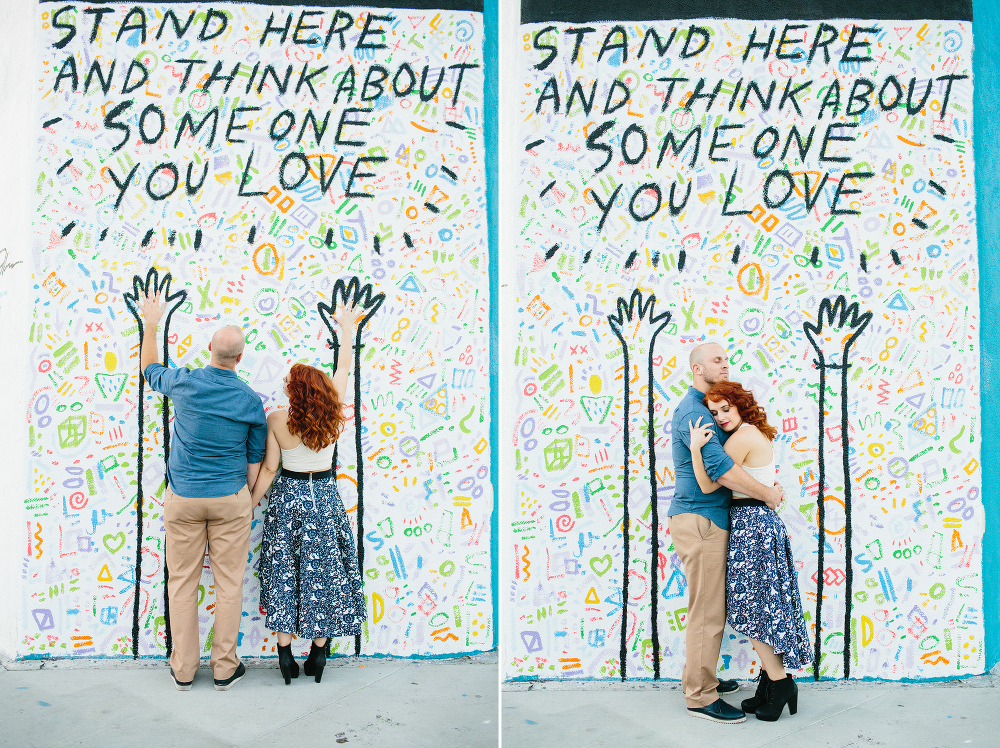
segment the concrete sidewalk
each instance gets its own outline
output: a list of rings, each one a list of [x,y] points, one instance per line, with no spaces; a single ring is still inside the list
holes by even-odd
[[[457,746],[492,747],[498,744],[498,671],[496,652],[453,660],[420,660],[353,658],[329,659],[320,685],[302,675],[286,687],[273,660],[257,663],[245,660],[249,673],[228,692],[215,692],[210,669],[200,668],[191,692],[176,692],[165,662],[145,663],[109,660],[85,663],[58,661],[6,663],[0,669],[0,746],[100,746],[104,748],[147,746],[323,746],[341,744],[364,746]]]
[[[1000,748],[1000,676],[984,675],[961,681],[924,684],[903,684],[884,682],[800,682],[798,713],[790,717],[786,709],[776,723],[761,722],[751,715],[740,725],[724,725],[688,717],[678,683],[505,683],[501,694],[502,748],[526,748],[535,746],[584,748],[595,747],[655,746],[659,748],[697,748],[701,747],[750,748],[784,745],[800,748],[840,748],[870,746],[936,748]],[[752,695],[752,688],[744,683],[741,692],[724,697],[733,705]]]

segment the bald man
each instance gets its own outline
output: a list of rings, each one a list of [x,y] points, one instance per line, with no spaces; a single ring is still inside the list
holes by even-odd
[[[733,489],[777,508],[783,499],[783,492],[779,485],[765,486],[751,477],[727,455],[723,448],[728,435],[716,426],[710,411],[703,403],[704,394],[717,382],[728,380],[729,360],[726,351],[716,342],[707,342],[694,348],[689,356],[694,383],[674,410],[672,418],[672,448],[675,471],[675,491],[668,514],[668,526],[675,549],[681,560],[688,585],[688,609],[686,631],[686,661],[681,678],[689,715],[722,723],[745,722],[745,712],[728,704],[719,695],[737,691],[740,685],[734,680],[719,680],[716,675],[726,617],[726,578],[729,538],[729,509]],[[700,417],[702,424],[713,425],[718,438],[710,440],[701,450],[707,474],[723,487],[707,495],[701,491],[695,477],[691,458],[689,422],[696,423]]]
[[[170,629],[172,636],[171,674],[178,691],[190,690],[200,662],[198,592],[207,542],[215,587],[215,618],[210,660],[216,690],[228,690],[246,674],[236,652],[243,605],[242,585],[248,557],[250,528],[253,511],[250,488],[255,481],[264,454],[267,432],[265,414],[260,397],[236,376],[236,365],[241,361],[245,342],[243,331],[234,325],[217,330],[209,344],[210,364],[202,369],[168,368],[158,362],[157,331],[164,308],[158,296],[146,298],[142,310],[144,329],[141,351],[141,368],[150,388],[172,399],[174,414],[164,505]]]

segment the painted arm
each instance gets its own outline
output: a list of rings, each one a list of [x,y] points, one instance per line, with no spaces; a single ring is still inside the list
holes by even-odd
[[[690,447],[693,470],[700,489],[702,493],[709,494],[719,489],[721,484],[712,480],[708,475],[701,452],[701,448],[710,441],[714,434],[714,429],[711,424],[701,425],[702,417],[699,417],[697,422],[693,424],[689,419],[688,423],[690,434]]]
[[[273,427],[268,429],[268,434],[263,462],[258,464],[259,470],[252,492],[252,506],[257,506],[272,484],[278,470],[280,459],[280,448]]]

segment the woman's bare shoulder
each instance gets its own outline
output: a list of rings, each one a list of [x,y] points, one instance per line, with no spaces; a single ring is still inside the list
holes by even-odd
[[[285,409],[276,409],[267,415],[267,424],[272,427],[283,426],[287,425],[288,411]]]

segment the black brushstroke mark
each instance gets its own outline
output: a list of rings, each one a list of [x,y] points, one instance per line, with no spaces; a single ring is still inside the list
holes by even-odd
[[[408,248],[413,248],[413,241],[408,233],[404,232],[403,234],[403,238]]]
[[[561,246],[557,243],[547,250],[545,254],[545,260],[547,261],[551,259],[556,253]]]
[[[457,181],[457,174],[446,166],[442,165],[440,168],[445,174],[449,176],[452,180]]]
[[[172,248],[176,242],[177,234],[176,230],[171,230],[168,235],[168,245]]]
[[[256,224],[250,227],[247,240],[248,244],[253,244],[256,234]]]
[[[897,251],[895,249],[891,249],[891,255],[893,262],[897,265],[903,265]]]
[[[731,259],[732,264],[738,264],[739,259],[741,250],[741,246],[737,244],[734,248]]]
[[[109,230],[106,228],[102,230],[102,231],[99,238],[99,241],[103,241],[106,237],[108,233]]]
[[[845,526],[844,532],[846,577],[845,584],[845,612],[843,634],[844,679],[850,678],[850,629],[853,591],[852,520],[852,485],[849,460],[850,446],[848,416],[848,371],[851,365],[848,361],[851,347],[870,322],[873,313],[869,311],[861,314],[858,302],[848,304],[845,296],[841,295],[833,302],[828,298],[821,300],[816,323],[804,322],[803,329],[819,357],[813,362],[819,370],[818,430],[820,445],[818,452],[819,492],[817,501],[818,549],[816,620],[816,635],[813,667],[815,680],[819,680],[822,649],[822,610],[825,564],[825,511],[826,481],[825,468],[826,434],[825,427],[826,391],[826,369],[839,369],[841,373],[840,405],[841,415],[841,443],[843,467]],[[828,363],[824,348],[824,331],[833,327],[829,340],[832,345],[825,350],[832,355],[840,354],[840,364]],[[842,343],[845,329],[854,333]]]
[[[658,266],[660,258],[660,254],[659,250],[655,250],[652,255],[651,259],[653,268],[656,269]]]
[[[152,238],[154,234],[154,229],[149,229],[144,236],[140,245],[144,248],[148,246],[151,242]]]
[[[334,239],[334,233],[332,227],[327,229],[324,243],[328,248],[332,248],[333,243]]]
[[[592,250],[588,250],[585,254],[583,259],[582,264],[586,264],[590,259],[591,258]]]
[[[430,202],[425,201],[424,206],[426,208],[432,212],[436,214],[440,213],[440,209],[434,204]]]
[[[643,304],[642,292],[634,290],[628,302],[619,296],[616,312],[606,318],[622,347],[624,360],[623,457],[624,478],[623,483],[623,572],[620,665],[622,682],[627,679],[627,639],[628,623],[627,614],[630,536],[629,487],[631,475],[630,467],[629,404],[631,397],[630,381],[629,346],[623,333],[623,325],[635,323],[648,334],[649,341],[646,352],[647,426],[651,513],[650,598],[651,632],[653,650],[654,680],[660,679],[660,646],[658,634],[658,614],[659,524],[655,467],[656,463],[655,451],[653,361],[656,337],[671,319],[670,311],[654,315],[655,296],[651,293]],[[633,333],[632,344],[637,342]]]
[[[929,179],[928,185],[940,194],[945,195],[947,191],[943,187],[934,181]]]
[[[168,271],[161,281],[156,267],[148,269],[145,281],[138,275],[133,276],[133,291],[122,294],[126,305],[138,324],[140,352],[145,333],[143,319],[140,307],[149,293],[158,294],[167,302],[163,318],[163,365],[169,366],[168,349],[169,325],[173,313],[187,299],[187,291],[183,289],[173,294],[169,293],[172,276]],[[138,659],[142,544],[144,537],[144,502],[142,481],[143,465],[144,412],[145,380],[141,370],[138,379],[139,386],[137,415],[138,437],[138,453],[136,465],[137,486],[136,493],[137,535],[136,544],[132,642],[133,658]],[[170,628],[167,584],[168,576],[168,566],[164,549],[164,604],[166,627],[167,650],[169,655],[172,649],[172,637]],[[163,396],[163,420],[165,460],[169,453],[169,405],[167,396]]]
[[[373,238],[373,248],[376,254],[381,254],[380,247],[380,241],[379,237],[376,233]]]
[[[57,171],[57,175],[61,174],[62,172],[72,164],[74,158],[71,158],[61,165]]]
[[[938,140],[943,142],[950,143],[954,143],[957,141],[950,137],[938,134],[934,134],[933,137]]]
[[[821,266],[821,262],[819,259],[819,246],[814,246],[812,250],[811,256],[809,261],[812,266],[817,268]]]
[[[684,249],[680,249],[678,256],[678,271],[683,271],[684,266],[686,261],[686,252]]]
[[[624,266],[624,268],[627,272],[634,264],[637,258],[638,252],[637,250],[633,250],[629,255]]]
[[[544,143],[544,139],[540,139],[535,141],[534,141],[525,146],[525,151],[529,151],[534,149],[535,147]]]
[[[199,250],[201,246],[203,236],[202,229],[198,228],[195,232],[194,242],[193,245],[195,250]]]
[[[385,300],[385,293],[373,294],[373,286],[369,283],[362,286],[360,278],[355,275],[346,284],[343,278],[335,282],[330,303],[320,302],[317,307],[319,313],[331,336],[328,342],[334,353],[334,373],[338,362],[340,342],[333,316],[338,306],[351,304],[360,306],[366,315],[357,326],[354,343],[354,416],[356,459],[357,503],[357,548],[359,569],[364,579],[364,458],[362,440],[361,361],[362,337],[364,329]],[[355,655],[361,655],[361,633],[355,636]]]
[[[445,124],[456,129],[463,130],[469,129],[467,127],[456,122],[450,121],[446,121]]]
[[[539,194],[539,198],[543,197],[558,181],[554,180],[548,184]]]
[[[45,129],[59,122],[64,118],[60,117],[56,117],[45,121],[42,126],[44,130]]]
[[[64,237],[68,236],[69,234],[77,224],[77,221],[73,221],[68,224],[62,229],[61,236]]]
[[[917,226],[922,229],[926,230],[928,228],[927,224],[923,221],[915,217],[914,216],[911,220],[913,224]]]
[[[861,252],[860,257],[860,265],[862,270],[867,273],[868,272],[867,263],[867,255],[863,252]]]

